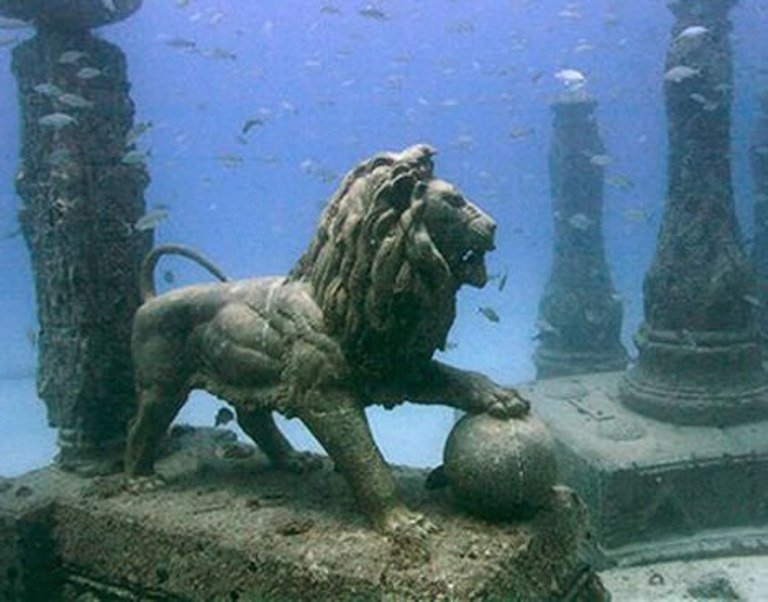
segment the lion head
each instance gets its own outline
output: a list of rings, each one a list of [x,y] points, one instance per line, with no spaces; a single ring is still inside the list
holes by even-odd
[[[481,287],[487,282],[484,254],[494,248],[495,221],[469,201],[452,185],[433,176],[433,148],[418,144],[399,153],[380,154],[354,168],[345,178],[323,212],[315,237],[290,274],[289,279],[307,282],[323,314],[328,331],[339,340],[350,364],[367,378],[390,379],[430,359],[436,349],[444,349],[447,335],[455,317],[455,294],[463,284]]]

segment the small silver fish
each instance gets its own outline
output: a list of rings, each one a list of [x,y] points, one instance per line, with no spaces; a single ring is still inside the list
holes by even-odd
[[[234,413],[229,408],[223,407],[218,410],[215,416],[214,425],[216,427],[227,424],[234,419]]]
[[[586,231],[592,226],[594,222],[583,213],[576,213],[571,216],[568,220],[569,225],[577,230]]]
[[[47,82],[38,84],[33,87],[34,91],[45,96],[54,97],[54,98],[60,96],[63,92],[59,87],[54,84]]]
[[[77,119],[65,113],[59,112],[55,112],[41,117],[38,121],[39,125],[56,130],[59,130],[70,125],[77,124]]]
[[[0,29],[8,30],[23,29],[27,28],[32,27],[31,23],[26,22],[21,20],[8,18],[0,18]]]
[[[370,19],[379,20],[386,20],[388,17],[386,13],[382,9],[375,6],[375,5],[370,4],[358,10],[358,14],[362,16]]]
[[[698,38],[705,34],[709,32],[709,29],[703,26],[698,25],[694,25],[686,28],[679,33],[676,38],[676,41],[687,40]]]
[[[130,129],[126,135],[126,140],[125,145],[129,146],[138,140],[141,136],[152,128],[152,124],[151,120],[146,122],[138,122]]]
[[[134,230],[139,232],[153,230],[169,216],[169,211],[164,209],[157,209],[147,213],[138,219],[133,226]]]
[[[131,150],[124,154],[121,159],[121,163],[128,165],[141,165],[145,164],[149,155],[148,154],[138,150]]]
[[[679,83],[699,74],[700,70],[684,65],[679,65],[669,69],[664,76],[664,80],[674,83]]]
[[[86,52],[75,50],[69,50],[61,54],[58,59],[58,63],[63,64],[73,64],[77,62],[86,56],[88,56]]]
[[[112,12],[116,12],[117,10],[114,0],[101,0],[103,5],[108,11]]]
[[[47,163],[53,166],[58,167],[63,165],[71,160],[71,154],[69,150],[65,148],[57,148],[50,153],[46,159]]]
[[[95,103],[86,99],[83,97],[76,94],[68,93],[64,93],[58,96],[57,100],[62,103],[73,108],[92,108]]]
[[[554,77],[563,83],[567,88],[575,91],[584,86],[587,80],[583,73],[574,69],[564,69],[555,73]]]
[[[102,73],[100,69],[92,67],[83,67],[76,73],[76,77],[86,80],[92,79],[100,76]]]
[[[607,167],[613,163],[612,157],[606,154],[598,154],[590,156],[590,163],[595,166],[602,167]]]
[[[496,311],[492,308],[488,306],[484,306],[482,307],[478,307],[478,312],[491,322],[496,323],[500,322],[500,317]]]
[[[635,186],[634,182],[629,178],[620,174],[615,174],[605,179],[606,183],[612,186],[621,190],[632,190]]]

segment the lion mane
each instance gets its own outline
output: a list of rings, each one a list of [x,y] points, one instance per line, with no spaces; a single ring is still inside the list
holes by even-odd
[[[289,279],[310,282],[313,296],[323,312],[330,334],[339,340],[346,356],[369,377],[387,378],[413,362],[420,363],[429,359],[436,349],[444,349],[448,332],[455,318],[455,296],[457,287],[448,265],[437,248],[423,219],[425,207],[424,192],[427,184],[433,177],[433,149],[425,145],[418,145],[398,154],[379,154],[350,172],[324,210],[314,240],[289,275]]]

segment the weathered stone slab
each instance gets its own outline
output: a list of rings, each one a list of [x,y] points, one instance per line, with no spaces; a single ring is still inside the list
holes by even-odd
[[[254,449],[221,436],[214,440],[209,431],[193,431],[171,440],[176,451],[157,465],[167,483],[149,491],[126,490],[124,480],[111,478],[89,481],[48,468],[45,472],[79,486],[53,498],[49,506],[50,534],[64,599],[74,600],[85,594],[121,595],[131,599],[191,600],[337,600],[408,599],[601,600],[605,594],[580,552],[589,546],[584,507],[568,488],[555,488],[550,505],[528,521],[493,524],[454,512],[445,490],[428,492],[423,486],[425,471],[404,468],[395,469],[405,500],[441,528],[424,542],[407,538],[389,538],[372,531],[355,507],[343,479],[328,466],[307,475],[292,475],[273,470]],[[20,503],[14,495],[0,494],[0,509]],[[49,485],[30,485],[33,497]]]
[[[660,422],[630,411],[618,401],[617,388],[623,373],[608,373],[543,381],[519,389],[532,402],[533,411],[547,424],[554,437],[562,481],[577,491],[587,504],[597,539],[609,556],[617,559],[633,557],[638,561],[711,555],[734,549],[740,540],[764,550],[768,538],[768,421],[723,427],[681,426]]]

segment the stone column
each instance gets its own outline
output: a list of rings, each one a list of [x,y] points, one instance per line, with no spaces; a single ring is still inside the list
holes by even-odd
[[[638,364],[625,376],[621,389],[622,403],[636,411],[659,419],[681,424],[724,425],[766,417],[768,382],[761,366],[761,354],[755,319],[755,284],[752,269],[744,254],[735,215],[731,179],[730,146],[730,112],[732,101],[732,60],[729,13],[737,0],[676,0],[668,4],[676,19],[667,58],[664,86],[668,123],[668,194],[656,255],[644,281],[644,322],[635,337],[639,352]]]
[[[129,95],[125,58],[119,48],[92,35],[90,28],[124,18],[139,8],[142,0],[0,0],[0,14],[34,22],[37,35],[14,49],[12,67],[17,82],[22,125],[21,163],[15,182],[22,203],[19,218],[32,261],[37,297],[39,325],[38,392],[47,405],[50,425],[59,428],[59,466],[87,474],[114,470],[121,454],[126,425],[134,406],[130,335],[132,317],[139,304],[138,265],[151,245],[151,235],[136,233],[132,226],[145,211],[143,192],[149,180],[144,165],[121,161],[129,149],[126,136],[133,124],[134,108]]]
[[[768,346],[768,90],[764,90],[761,94],[759,100],[759,111],[750,147],[750,157],[755,188],[754,197],[754,235],[752,257],[757,279],[758,321],[764,351]]]
[[[539,305],[538,327],[539,344],[534,357],[538,378],[543,378],[624,369],[627,361],[627,353],[620,341],[623,307],[614,291],[604,253],[602,227],[604,169],[609,160],[599,133],[595,115],[596,101],[582,91],[568,91],[555,101],[552,108],[554,112],[553,136],[549,156],[549,165],[554,222],[554,247],[552,271]]]

